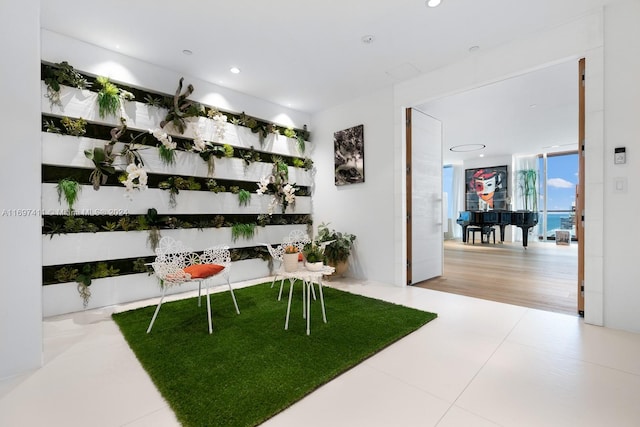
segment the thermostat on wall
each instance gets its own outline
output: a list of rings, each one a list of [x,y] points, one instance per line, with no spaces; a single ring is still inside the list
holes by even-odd
[[[614,149],[614,163],[617,164],[622,164],[626,163],[626,148],[624,147],[618,147]]]

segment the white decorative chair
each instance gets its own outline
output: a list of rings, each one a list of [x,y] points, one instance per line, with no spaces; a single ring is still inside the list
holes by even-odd
[[[299,252],[302,253],[305,245],[311,242],[311,240],[308,235],[301,230],[294,230],[290,232],[289,236],[284,239],[283,245],[286,246],[292,245],[297,247]]]
[[[273,261],[278,263],[278,266],[274,265],[274,270],[275,272],[271,287],[273,288],[275,281],[279,278],[278,272],[282,267],[284,251],[284,247],[282,244],[274,247],[267,243],[263,243],[264,246],[266,246]],[[284,277],[281,277],[281,282],[279,295],[277,300],[280,300],[284,281]]]
[[[189,282],[198,282],[198,306],[200,306],[201,288],[204,281],[207,300],[207,310],[209,333],[212,333],[212,324],[209,291],[209,283],[214,276],[222,274],[226,280],[237,313],[240,314],[234,292],[230,284],[229,272],[231,263],[230,253],[228,247],[221,246],[205,249],[203,253],[199,255],[173,238],[165,236],[160,241],[156,251],[156,260],[151,264],[157,277],[161,280],[162,288],[162,295],[148,328],[147,333],[151,331],[164,299],[167,288]]]

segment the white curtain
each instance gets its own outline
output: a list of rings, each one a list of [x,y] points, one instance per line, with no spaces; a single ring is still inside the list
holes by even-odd
[[[452,206],[452,211],[455,216],[452,222],[452,232],[454,238],[462,238],[462,228],[455,222],[459,212],[464,210],[465,187],[464,170],[463,165],[452,165],[453,172],[452,181],[452,193],[449,198],[449,202]]]

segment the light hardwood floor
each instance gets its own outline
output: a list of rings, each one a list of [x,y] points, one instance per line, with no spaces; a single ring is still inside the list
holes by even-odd
[[[446,240],[444,246],[444,272],[443,276],[415,284],[415,286],[549,311],[577,315],[577,245],[574,241],[568,246],[557,245],[553,242],[529,242],[528,249],[524,250],[521,243],[485,244],[465,244],[458,240]]]

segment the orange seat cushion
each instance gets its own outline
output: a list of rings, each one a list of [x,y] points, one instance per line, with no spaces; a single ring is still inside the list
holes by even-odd
[[[303,262],[304,260],[303,254],[301,253],[299,253],[298,256],[298,260],[299,262]]]
[[[224,269],[224,266],[219,265],[215,264],[194,264],[183,269],[184,272],[190,274],[192,279],[198,279],[210,277],[218,273]]]

